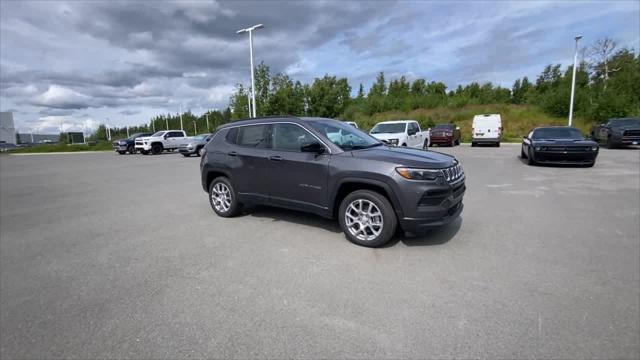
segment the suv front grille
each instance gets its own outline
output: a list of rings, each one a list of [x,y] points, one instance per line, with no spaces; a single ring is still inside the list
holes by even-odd
[[[623,132],[623,136],[640,136],[640,130],[627,130]]]
[[[454,165],[454,166],[447,168],[441,170],[442,174],[443,175],[447,182],[451,183],[455,182],[461,178],[464,174],[464,172],[459,164]]]

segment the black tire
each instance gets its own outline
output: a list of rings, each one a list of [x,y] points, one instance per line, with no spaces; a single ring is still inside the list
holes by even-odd
[[[524,151],[524,144],[521,148],[521,156],[520,154],[521,159],[526,159],[527,157],[527,156]]]
[[[340,226],[344,233],[347,240],[355,244],[367,247],[379,247],[389,242],[395,233],[397,225],[397,219],[393,207],[387,198],[379,193],[369,190],[358,190],[351,193],[344,198],[341,203],[338,214],[339,222]],[[360,199],[369,201],[378,207],[382,216],[383,225],[380,234],[376,237],[370,240],[361,240],[351,233],[346,224],[345,215],[348,206],[353,202]]]
[[[460,139],[457,139],[455,143],[456,145],[460,145],[461,141],[460,143]]]
[[[127,152],[125,151],[119,151],[117,152],[121,155],[123,155]]]
[[[404,143],[400,146],[405,147],[408,145],[405,143]]]
[[[191,155],[192,154],[186,153],[180,153],[185,157],[190,157]]]
[[[194,153],[197,157],[198,157],[202,156],[200,155],[201,149],[204,147],[200,147],[196,148],[196,149]]]
[[[147,150],[141,150],[141,153],[144,155],[148,155],[149,153],[149,151]]]
[[[494,145],[497,147],[500,147],[500,142],[498,142]]]
[[[531,148],[529,148],[527,156],[527,165],[532,166],[536,165],[536,162],[533,157],[532,153]]]
[[[210,204],[213,210],[218,216],[225,217],[232,217],[236,215],[240,212],[242,208],[242,204],[238,202],[236,193],[233,186],[228,178],[220,176],[214,179],[209,186],[209,198]],[[231,198],[231,202],[230,206],[226,211],[222,211],[216,208],[214,204],[213,197],[213,190],[215,186],[220,183],[223,184],[229,189]]]
[[[152,145],[151,152],[153,155],[157,155],[161,153],[163,151],[163,147],[161,144],[157,143]]]
[[[585,165],[584,166],[589,168],[594,166],[595,164],[595,159],[593,162]]]
[[[475,142],[471,142],[471,147],[476,147],[477,145],[477,143]]]
[[[130,154],[135,154],[135,149],[134,145],[129,145],[127,149],[127,150],[129,153]]]

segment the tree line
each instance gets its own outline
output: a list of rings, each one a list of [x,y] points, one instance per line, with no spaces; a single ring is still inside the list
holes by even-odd
[[[531,81],[526,76],[516,80],[510,89],[495,85],[490,82],[480,84],[475,82],[449,90],[443,82],[429,81],[420,78],[410,81],[405,76],[387,81],[383,72],[378,73],[376,80],[366,94],[361,83],[355,96],[351,96],[352,88],[347,79],[329,75],[315,79],[309,84],[304,84],[281,72],[271,76],[269,67],[262,62],[255,71],[257,116],[283,115],[316,116],[354,120],[360,115],[369,115],[389,111],[409,111],[420,108],[446,107],[455,109],[470,105],[495,104],[525,104],[538,106],[549,115],[560,117],[568,116],[573,66],[564,67],[560,64],[547,65],[535,80]],[[635,54],[634,50],[626,48],[617,49],[617,44],[612,39],[603,39],[582,50],[582,60],[577,68],[574,110],[576,118],[586,122],[599,122],[611,117],[640,116],[640,56]],[[239,83],[230,99],[231,119],[250,118],[248,102],[249,89]]]
[[[378,73],[375,81],[366,93],[362,83],[353,97],[349,80],[327,74],[306,85],[284,73],[271,74],[269,66],[262,63],[255,70],[257,116],[293,115],[298,116],[314,116],[352,120],[390,111],[406,112],[421,108],[431,109],[441,107],[455,110],[470,105],[503,104],[520,104],[536,106],[549,115],[559,117],[568,116],[573,67],[556,64],[547,65],[534,80],[524,77],[515,80],[510,89],[487,82],[481,84],[476,82],[450,89],[443,82],[426,80],[421,78],[410,80],[404,76],[388,81],[383,72]],[[586,123],[600,122],[612,117],[640,116],[640,56],[634,49],[618,48],[615,40],[604,38],[581,50],[582,60],[577,68],[574,113],[577,120]],[[222,111],[208,111],[200,116],[188,111],[182,114],[183,128],[190,135],[212,131],[218,126],[227,122],[251,117],[249,111],[249,89],[239,83],[230,98],[228,107]],[[129,134],[180,128],[180,114],[168,114],[155,116],[146,124],[129,128]],[[112,139],[126,137],[127,127],[115,127],[111,129]],[[100,125],[92,139],[107,139],[107,130],[105,125]],[[209,116],[209,129],[205,123]]]

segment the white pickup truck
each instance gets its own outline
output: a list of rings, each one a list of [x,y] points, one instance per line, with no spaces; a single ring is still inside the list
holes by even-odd
[[[430,131],[422,131],[418,122],[414,120],[398,120],[396,121],[387,121],[378,123],[371,129],[370,134],[374,137],[389,145],[396,146],[400,146],[423,149],[428,149],[430,142]]]
[[[150,153],[154,154],[159,154],[163,151],[168,150],[172,151],[178,148],[187,136],[185,132],[180,130],[168,130],[166,131],[159,131],[149,137],[141,137],[135,139],[135,150],[140,152],[144,155],[148,155]]]

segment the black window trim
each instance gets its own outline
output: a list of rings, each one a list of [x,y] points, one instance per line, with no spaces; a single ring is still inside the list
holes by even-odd
[[[329,146],[321,139],[311,131],[300,124],[295,122],[287,121],[279,121],[275,122],[263,122],[259,123],[245,124],[226,127],[230,129],[256,125],[265,125],[269,126],[269,125],[285,123],[288,124],[293,124],[300,127],[308,132],[321,143],[322,143],[331,155],[333,152],[330,146]],[[241,146],[236,143],[235,145],[240,147],[247,148],[245,146]],[[273,150],[268,148],[266,149]],[[226,135],[225,138],[226,141]],[[277,150],[280,151],[282,150]]]

